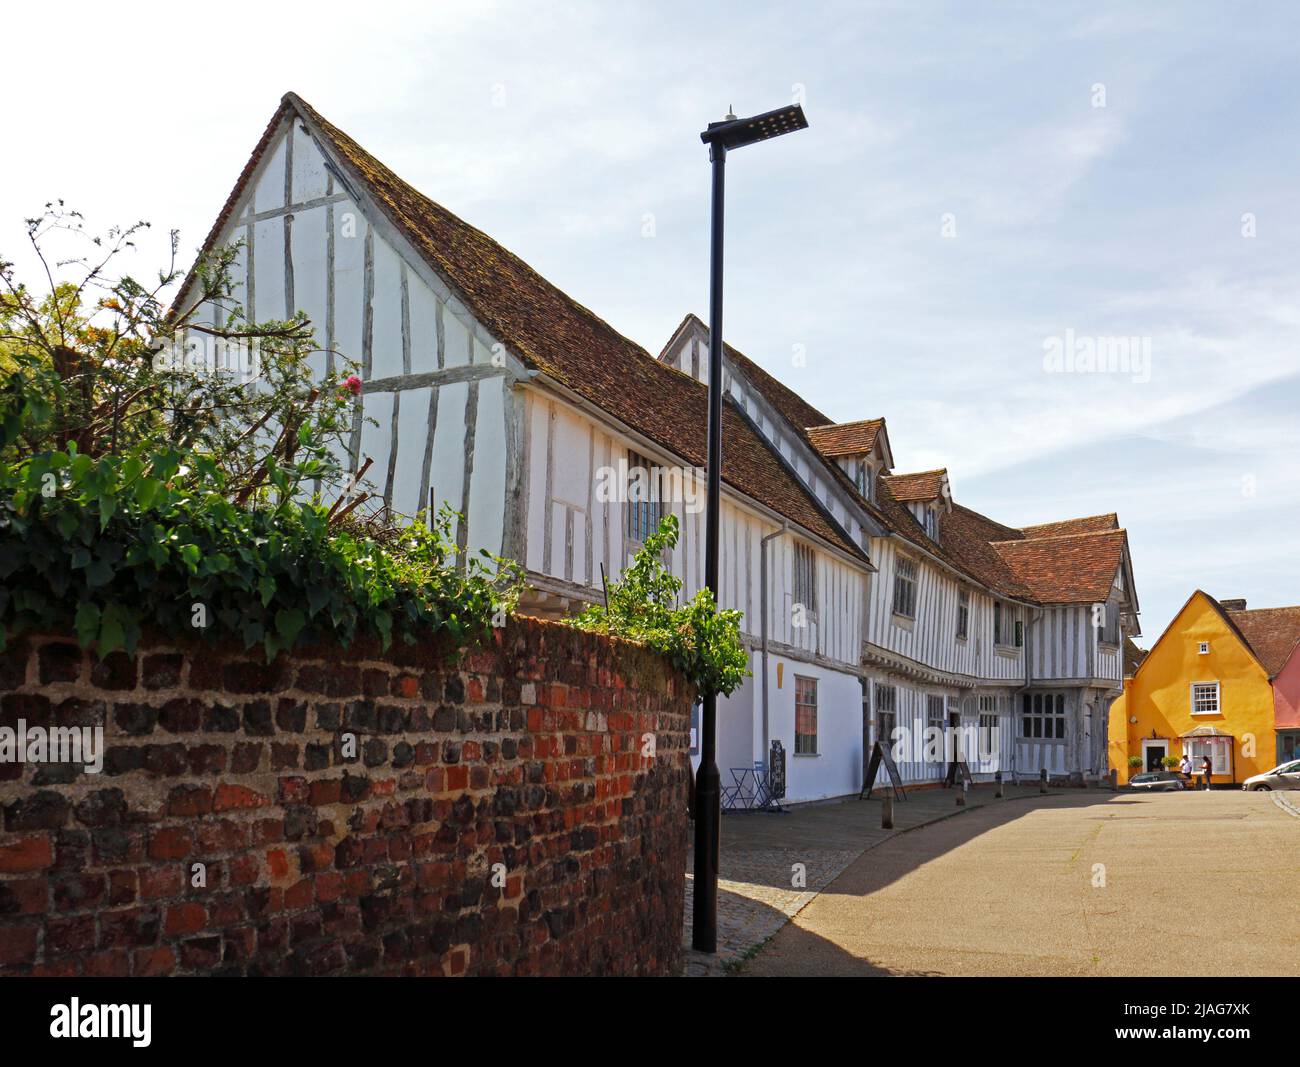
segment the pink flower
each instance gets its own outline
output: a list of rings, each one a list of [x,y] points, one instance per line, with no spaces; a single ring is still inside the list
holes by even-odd
[[[351,375],[343,382],[343,388],[351,392],[354,396],[360,394],[362,390],[362,381],[357,375]]]

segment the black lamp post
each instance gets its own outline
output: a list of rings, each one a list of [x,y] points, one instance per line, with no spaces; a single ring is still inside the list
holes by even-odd
[[[722,423],[724,170],[727,151],[808,127],[801,105],[793,105],[741,120],[730,114],[724,121],[710,123],[700,139],[711,148],[712,188],[708,408],[706,549],[706,584],[717,600],[719,589],[719,541]],[[703,702],[701,730],[701,760],[696,779],[694,873],[692,944],[695,950],[714,953],[717,946],[717,891],[720,833],[720,776],[716,761],[716,696],[710,695]]]

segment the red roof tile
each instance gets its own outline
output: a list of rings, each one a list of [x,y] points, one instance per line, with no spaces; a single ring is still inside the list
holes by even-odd
[[[867,454],[873,450],[878,435],[884,424],[884,419],[872,419],[848,423],[806,427],[807,435],[816,448],[824,455],[830,458]]]
[[[1119,529],[1118,516],[1114,513],[1070,519],[1023,527],[1020,531],[1027,537],[1046,537],[1072,534],[1100,532]]]
[[[992,546],[1033,599],[1043,603],[1093,603],[1107,600],[1123,558],[1127,535],[1122,529],[1100,532],[994,542]]]
[[[1300,641],[1300,605],[1274,608],[1242,610],[1227,610],[1226,615],[1238,629],[1270,677],[1274,677],[1282,671]]]
[[[884,476],[896,500],[903,503],[934,500],[942,494],[947,475],[946,468],[928,471]]]

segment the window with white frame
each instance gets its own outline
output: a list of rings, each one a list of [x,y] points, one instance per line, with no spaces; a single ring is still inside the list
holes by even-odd
[[[927,693],[927,706],[926,723],[927,731],[938,729],[941,747],[944,734],[945,716],[945,696]],[[936,734],[927,734],[926,740],[927,750],[932,738],[936,738]],[[940,752],[940,760],[942,760],[942,746]]]
[[[1018,612],[1012,605],[994,602],[994,645],[1010,648],[1019,648],[1023,646],[1023,623],[1018,617]]]
[[[812,755],[817,753],[817,680],[813,678],[795,676],[795,755]]]
[[[897,559],[893,591],[892,613],[909,618],[915,618],[917,594],[917,565],[916,560],[900,555]]]
[[[937,510],[933,507],[927,507],[924,514],[924,527],[927,535],[933,541],[937,543],[939,534],[939,519]]]
[[[1203,642],[1205,641],[1199,643],[1198,654],[1203,655],[1209,654],[1210,648],[1209,642]]]
[[[968,639],[970,606],[969,592],[963,589],[959,592],[957,612],[956,638],[963,640]]]
[[[991,758],[996,756],[1000,750],[999,738],[1000,728],[1000,718],[997,695],[982,695],[979,697],[978,738],[979,752],[981,756]]]
[[[636,452],[628,451],[628,490],[626,536],[633,541],[642,542],[657,530],[664,514],[664,507],[660,497],[657,466]]]
[[[812,546],[797,541],[794,546],[793,569],[793,600],[796,605],[801,605],[809,616],[815,615],[817,607],[816,566],[816,555]]]
[[[1063,693],[1039,692],[1022,694],[1022,708],[1021,737],[1027,739],[1060,740],[1065,739],[1065,697]]]
[[[874,685],[877,731],[877,739],[884,747],[893,744],[897,718],[897,690],[895,686],[878,682]]]
[[[1232,773],[1231,758],[1231,738],[1188,738],[1183,741],[1183,752],[1191,757],[1193,774],[1200,774],[1203,766],[1202,761],[1205,756],[1210,756],[1212,773],[1218,775],[1227,775]]]
[[[1191,715],[1211,715],[1220,713],[1220,682],[1197,682],[1191,684]]]

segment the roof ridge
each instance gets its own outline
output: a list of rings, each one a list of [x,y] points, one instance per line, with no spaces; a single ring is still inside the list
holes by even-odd
[[[893,479],[908,477],[914,477],[926,474],[947,474],[949,470],[945,467],[926,470],[887,474],[882,473],[882,477]]]
[[[860,426],[870,425],[874,423],[885,423],[885,417],[867,418],[838,423],[833,422],[804,427],[806,431],[836,429],[843,429]]]
[[[1127,530],[1123,526],[1112,529],[1102,530],[1082,531],[1071,533],[1046,535],[1041,537],[1029,537],[990,542],[994,544],[1013,544],[1020,545],[1053,541],[1112,536],[1119,534],[1127,536]]]

